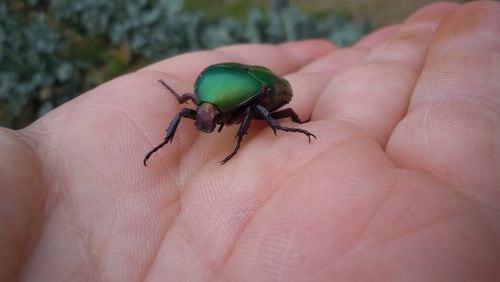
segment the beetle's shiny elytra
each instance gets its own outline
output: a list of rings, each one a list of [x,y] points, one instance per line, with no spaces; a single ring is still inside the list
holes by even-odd
[[[218,124],[220,132],[224,125],[241,123],[237,136],[237,143],[232,153],[220,163],[224,164],[238,152],[243,137],[247,132],[251,119],[265,119],[276,135],[276,129],[288,132],[298,132],[306,135],[310,141],[311,137],[317,138],[314,134],[299,128],[292,128],[281,126],[275,119],[290,117],[295,123],[303,123],[295,112],[291,108],[275,111],[292,100],[292,88],[287,80],[275,74],[265,67],[245,65],[239,63],[229,62],[209,66],[201,72],[196,81],[193,94],[187,93],[180,95],[162,80],[158,81],[170,91],[181,104],[191,100],[197,105],[197,109],[184,108],[173,118],[168,127],[164,141],[147,153],[143,162],[145,166],[152,154],[168,143],[172,141],[181,118],[188,118],[193,119],[198,130],[209,133],[213,131]]]
[[[225,63],[210,66],[205,69],[198,77],[195,84],[195,92],[196,98],[200,104],[205,103],[213,104],[219,110],[223,112],[230,111],[238,108],[247,104],[253,100],[257,100],[271,112],[290,102],[292,98],[292,90],[288,81],[272,73],[269,69],[259,66],[248,66],[236,63]]]

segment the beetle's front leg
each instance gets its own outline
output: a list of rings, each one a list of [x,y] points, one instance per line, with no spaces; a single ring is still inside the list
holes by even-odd
[[[146,167],[147,165],[147,161],[151,156],[151,155],[157,151],[169,142],[172,142],[174,136],[181,119],[181,118],[185,118],[196,119],[197,112],[195,110],[187,108],[183,108],[172,120],[169,125],[167,130],[167,134],[163,142],[158,145],[146,154],[143,163]]]
[[[192,100],[197,106],[197,101],[195,95],[191,93],[184,93],[182,96],[180,95],[167,84],[167,83],[160,79],[159,82],[172,93],[177,100],[178,100],[179,104],[185,103],[189,100]]]
[[[271,127],[275,135],[276,135],[276,129],[281,130],[287,132],[297,132],[302,133],[308,137],[310,143],[312,137],[316,138],[316,136],[308,131],[303,129],[297,128],[293,128],[281,126],[272,116],[270,112],[263,106],[259,104],[252,106],[254,107],[254,111],[258,114],[265,120],[266,120]]]
[[[251,122],[251,107],[248,107],[244,109],[243,114],[243,118],[240,127],[236,136],[237,138],[237,142],[236,146],[231,154],[226,157],[222,162],[221,160],[221,164],[223,164],[230,160],[238,151],[240,147],[240,144],[242,140],[244,135],[246,135]]]
[[[219,125],[218,130],[216,131],[221,132],[224,126],[224,124],[222,121]]]

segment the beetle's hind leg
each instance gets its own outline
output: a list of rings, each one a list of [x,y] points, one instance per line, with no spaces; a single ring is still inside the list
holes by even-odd
[[[174,136],[181,119],[181,118],[185,118],[196,119],[196,115],[197,113],[195,110],[187,108],[183,108],[172,120],[169,125],[167,130],[167,134],[163,142],[158,145],[151,150],[146,154],[144,159],[143,162],[144,166],[147,166],[147,162],[151,155],[168,143],[171,142]]]
[[[286,118],[290,117],[293,122],[301,124],[305,123],[311,120],[309,119],[302,121],[297,114],[292,108],[287,108],[276,112],[274,112],[270,113],[271,117],[275,119],[279,119]]]
[[[273,115],[263,106],[258,104],[254,106],[255,111],[265,120],[266,120],[272,129],[275,135],[276,135],[276,130],[281,130],[287,132],[296,132],[301,133],[307,136],[309,140],[310,143],[313,136],[316,140],[316,136],[308,131],[300,128],[293,128],[281,126],[274,118]],[[298,120],[298,117],[293,110],[289,109],[295,114]],[[288,110],[288,109],[284,110],[276,113],[284,112]],[[291,115],[292,119],[293,121],[293,118]],[[289,111],[288,114],[290,113]]]
[[[226,157],[222,162],[221,160],[221,164],[223,164],[230,160],[238,151],[240,147],[240,145],[244,135],[246,135],[251,122],[252,117],[251,114],[251,107],[248,107],[244,109],[243,114],[243,118],[240,127],[236,136],[237,138],[237,142],[236,146],[231,154]]]
[[[173,94],[176,99],[178,100],[179,104],[185,103],[189,100],[191,100],[195,103],[193,104],[197,104],[197,101],[195,95],[191,93],[185,93],[182,95],[180,95],[167,84],[167,83],[160,79],[159,82]]]

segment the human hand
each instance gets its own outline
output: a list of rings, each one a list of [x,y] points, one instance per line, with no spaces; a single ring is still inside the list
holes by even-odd
[[[174,57],[104,84],[59,107],[22,131],[0,130],[0,250],[0,279],[40,281],[96,280],[113,281],[208,281],[498,281],[500,277],[500,174],[499,150],[500,4],[493,2],[474,2],[460,6],[449,3],[433,4],[415,13],[405,23],[376,31],[351,48],[339,49],[323,41],[307,41],[277,45],[239,45]],[[225,60],[266,66],[289,79],[295,94],[290,106],[303,118],[313,117],[309,123],[298,125],[282,119],[281,124],[307,129],[318,137],[309,144],[302,134],[279,132],[276,137],[264,122],[254,120],[238,154],[224,166],[218,163],[234,148],[237,126],[227,127],[220,133],[205,134],[197,131],[190,120],[182,120],[173,142],[150,158],[147,169],[141,164],[145,153],[163,139],[165,127],[182,106],[157,82],[161,78],[180,93],[191,92],[195,78],[204,67]]]

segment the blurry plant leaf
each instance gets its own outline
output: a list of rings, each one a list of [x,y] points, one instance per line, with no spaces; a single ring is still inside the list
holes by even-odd
[[[273,0],[267,9],[259,8],[248,9],[249,4],[245,2],[242,8],[233,4],[232,9],[247,13],[245,22],[229,17],[214,17],[197,10],[183,11],[184,0],[129,0],[117,1],[83,0],[77,1],[55,0],[40,1],[34,0],[15,1],[15,9],[5,3],[0,3],[0,110],[1,124],[13,127],[20,127],[40,115],[111,77],[148,63],[188,51],[217,47],[228,44],[248,42],[263,42],[272,43],[316,37],[328,39],[342,46],[352,44],[368,31],[369,27],[366,23],[353,23],[334,15],[326,15],[318,19],[285,0]],[[31,117],[18,118],[27,112],[31,113]]]

